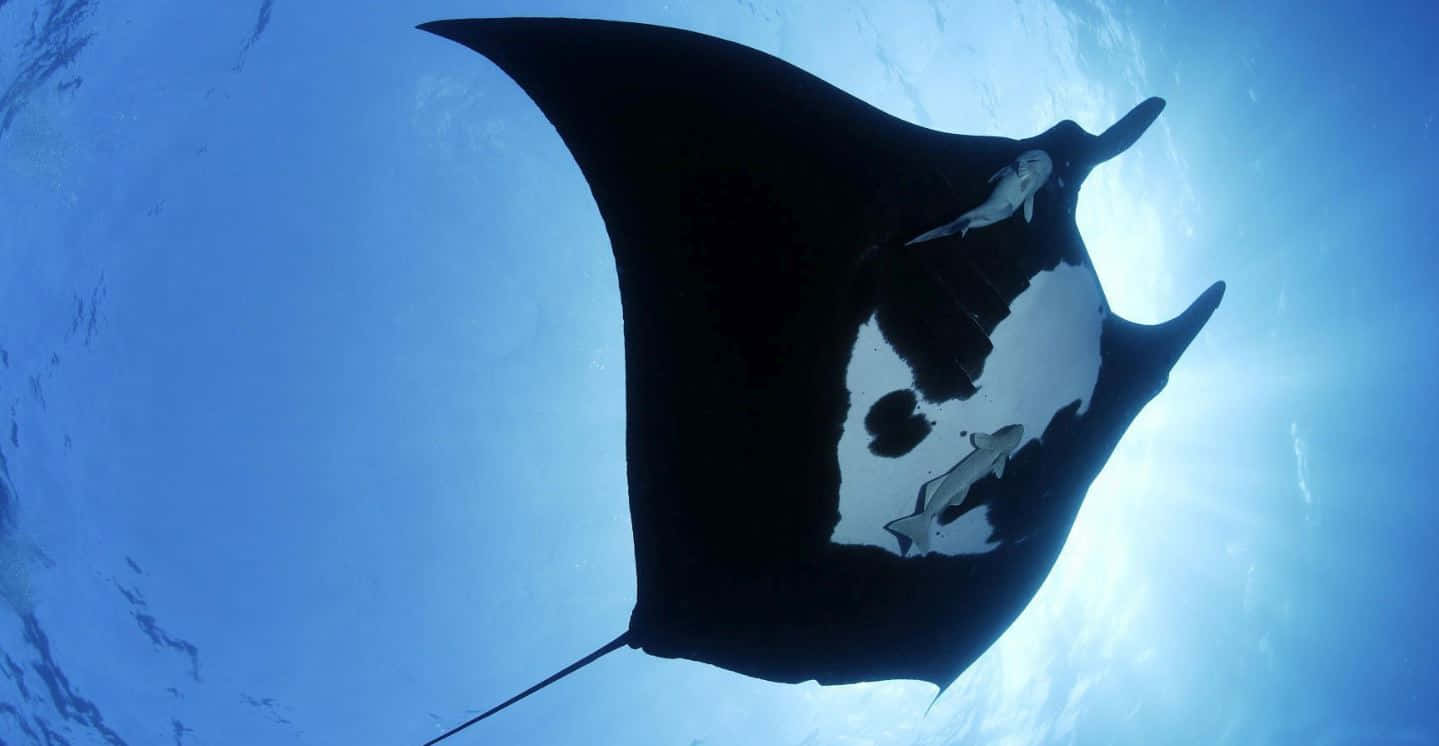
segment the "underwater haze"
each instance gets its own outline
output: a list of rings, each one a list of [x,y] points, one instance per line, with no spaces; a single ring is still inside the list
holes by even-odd
[[[939,698],[931,683],[780,684],[624,648],[447,742],[658,746],[1034,744],[1439,744],[1436,454],[1439,222],[1431,187],[1439,161],[1438,11],[1423,3],[1110,3],[1075,0],[718,2],[118,3],[105,0],[0,0],[0,703],[0,745],[422,744],[624,632],[636,594],[626,476],[624,342],[614,258],[591,191],[554,127],[516,84],[485,58],[413,28],[431,19],[523,15],[633,20],[705,32],[771,53],[900,118],[946,132],[1028,138],[1067,118],[1096,133],[1151,95],[1169,103],[1144,139],[1088,177],[1076,218],[1113,312],[1146,324],[1172,318],[1216,279],[1228,282],[1226,299],[1095,479],[1056,566],[1017,622]]]

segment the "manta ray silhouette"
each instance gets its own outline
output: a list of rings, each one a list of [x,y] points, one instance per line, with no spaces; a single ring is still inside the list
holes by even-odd
[[[831,684],[903,678],[947,686],[1003,632],[1032,597],[1056,560],[1087,489],[1134,416],[1164,386],[1171,367],[1218,306],[1224,285],[1214,284],[1177,318],[1156,326],[1136,325],[1110,313],[1073,218],[1079,190],[1092,168],[1132,146],[1165,106],[1151,97],[1098,137],[1067,120],[1032,138],[972,137],[933,131],[900,120],[775,57],[725,40],[667,27],[589,20],[512,18],[438,21],[419,26],[486,55],[524,89],[557,129],[587,179],[612,243],[623,309],[626,367],[628,484],[636,563],[636,604],[624,634],[555,675],[428,743],[434,743],[620,647],[706,662],[769,681]],[[970,455],[970,437],[1029,420],[1022,443],[994,473],[946,498],[946,513],[933,519],[934,551],[906,554],[883,526],[915,512],[915,490]],[[1031,213],[909,247],[904,242],[955,219],[991,196],[991,179],[1021,154],[1038,150],[1050,156],[1053,173],[1034,198]],[[982,548],[952,545],[953,512],[987,508]],[[899,361],[900,379],[882,381],[880,358]],[[1077,399],[1048,403],[1042,397],[1079,385]]]

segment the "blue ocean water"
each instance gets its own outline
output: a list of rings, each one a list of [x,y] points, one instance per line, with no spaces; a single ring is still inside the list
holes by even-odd
[[[0,0],[0,674],[0,744],[417,744],[562,666],[622,631],[635,596],[624,465],[623,342],[613,259],[587,186],[554,130],[518,87],[482,58],[411,28],[433,18],[525,14],[633,19],[713,33],[778,55],[895,115],[946,131],[1028,137],[1067,117],[1096,132],[1150,94],[1170,105],[1138,146],[1094,173],[1080,201],[1079,223],[1114,310],[1140,322],[1167,319],[1216,278],[1229,282],[1224,304],[1096,480],[1058,566],[1023,616],[926,714],[935,688],[907,681],[833,687],[770,684],[704,665],[620,651],[464,735],[456,743],[573,744],[1439,744],[1433,489],[1436,210],[1428,186],[1436,166],[1439,54],[1430,42],[1437,12],[1421,3],[1109,4],[1087,2],[657,3],[304,4],[265,0],[219,8],[165,1]]]

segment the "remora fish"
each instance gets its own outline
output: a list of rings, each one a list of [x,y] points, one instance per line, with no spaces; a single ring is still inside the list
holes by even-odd
[[[1003,427],[991,434],[973,433],[970,440],[975,449],[943,475],[925,483],[921,489],[923,500],[922,508],[914,514],[891,522],[884,527],[893,534],[912,543],[916,554],[921,555],[929,551],[933,524],[944,509],[961,501],[974,483],[989,474],[1002,478],[1005,466],[1011,454],[1018,446],[1023,436],[1023,426],[1015,424]]]
[[[1012,162],[1004,166],[989,179],[989,183],[998,183],[985,201],[953,221],[920,235],[905,244],[912,245],[947,236],[957,232],[963,237],[969,229],[988,226],[1008,218],[1022,205],[1026,222],[1032,221],[1034,195],[1048,180],[1054,168],[1050,157],[1044,150],[1029,150],[1023,152]]]

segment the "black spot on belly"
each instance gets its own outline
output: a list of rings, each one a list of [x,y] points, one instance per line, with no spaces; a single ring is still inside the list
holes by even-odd
[[[877,456],[895,458],[907,454],[931,432],[931,423],[922,415],[916,412],[917,398],[912,389],[901,389],[890,392],[879,399],[871,406],[865,418],[865,427],[872,437],[869,450]]]

